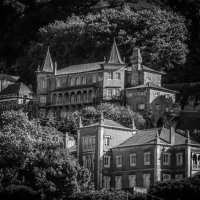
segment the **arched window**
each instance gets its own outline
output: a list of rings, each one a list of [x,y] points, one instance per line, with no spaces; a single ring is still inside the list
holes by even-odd
[[[74,77],[70,77],[72,78],[69,78],[70,84],[72,87],[75,83],[75,81]]]
[[[75,94],[73,92],[70,97],[70,103],[74,103],[75,101]]]
[[[58,97],[58,104],[62,104],[63,99],[63,95],[60,93]]]
[[[92,101],[92,90],[90,90],[88,96],[88,100],[91,101]]]
[[[76,102],[79,103],[81,102],[81,92],[78,92],[76,98]]]
[[[86,76],[83,76],[82,79],[81,83],[82,81],[82,84],[86,84]]]
[[[64,95],[64,102],[65,104],[69,103],[69,95],[70,94],[66,93]]]
[[[75,80],[75,84],[78,85],[80,84],[80,77],[76,77]]]
[[[56,104],[57,99],[57,95],[55,94],[53,94],[52,100],[52,104]]]
[[[84,91],[83,94],[83,102],[87,102],[87,91]]]

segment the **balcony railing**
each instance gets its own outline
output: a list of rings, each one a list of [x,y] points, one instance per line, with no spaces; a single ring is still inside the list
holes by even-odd
[[[89,99],[77,100],[67,101],[63,101],[51,102],[50,105],[53,106],[58,106],[71,105],[84,104],[88,103],[92,103],[93,102],[93,98],[87,98]]]

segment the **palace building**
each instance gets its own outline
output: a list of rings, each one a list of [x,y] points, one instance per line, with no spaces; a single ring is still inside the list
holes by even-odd
[[[53,115],[59,118],[64,118],[68,110],[75,110],[88,105],[95,105],[104,101],[112,101],[120,103],[122,105],[131,106],[133,110],[143,114],[147,113],[151,115],[155,122],[155,127],[158,122],[162,121],[166,113],[172,111],[175,100],[175,96],[176,92],[162,87],[161,84],[163,72],[157,71],[142,65],[142,59],[139,48],[134,48],[129,63],[124,63],[121,58],[118,48],[114,39],[114,41],[108,58],[106,61],[93,63],[74,65],[61,69],[57,70],[57,64],[53,62],[48,48],[47,53],[42,68],[39,67],[36,73],[37,79],[37,97],[38,107],[41,115]]]
[[[80,163],[86,167],[91,171],[95,189],[109,189],[113,188],[120,189],[127,189],[140,188],[147,189],[152,184],[158,181],[166,181],[171,179],[180,180],[183,178],[192,176],[196,173],[200,173],[200,144],[190,139],[189,132],[186,137],[175,132],[174,127],[169,130],[163,127],[143,130],[136,130],[133,123],[133,128],[127,128],[111,120],[104,119],[102,115],[100,122],[89,126],[82,126],[81,121],[78,129],[77,152],[77,157]]]

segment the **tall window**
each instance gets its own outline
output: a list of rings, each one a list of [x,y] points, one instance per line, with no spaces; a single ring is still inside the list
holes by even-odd
[[[144,152],[144,165],[150,165],[150,152],[146,152],[145,154]]]
[[[132,188],[136,186],[136,175],[129,175],[129,188]]]
[[[72,87],[75,83],[75,81],[74,77],[71,77],[70,80],[70,84]]]
[[[82,79],[82,84],[86,84],[86,76],[83,76]]]
[[[105,141],[104,143],[105,147],[110,147],[111,143],[111,136],[105,136],[104,142]]]
[[[104,167],[110,167],[110,156],[104,156]]]
[[[120,80],[121,78],[121,74],[118,72],[115,73],[115,78],[116,80]]]
[[[120,155],[121,156],[116,156],[116,167],[119,168],[117,167],[122,167],[122,156]]]
[[[107,176],[104,176],[104,189],[110,189],[110,184],[111,178]]]
[[[122,189],[122,176],[116,176],[115,179],[115,188],[118,189]]]
[[[147,173],[143,174],[143,187],[147,187],[145,188],[150,187],[150,174],[149,173],[145,174]]]
[[[170,165],[170,153],[163,153],[163,165]]]
[[[145,104],[141,103],[138,105],[139,110],[144,110],[145,108]]]
[[[110,98],[111,98],[113,94],[112,95],[113,90],[112,89],[108,89],[107,92],[107,97]]]
[[[115,96],[120,96],[120,89],[115,89]]]
[[[108,80],[109,80],[113,79],[112,74],[112,72],[108,72]]]
[[[130,166],[136,166],[136,154],[131,154],[130,157]]]
[[[75,84],[78,85],[80,84],[80,77],[76,77],[75,80]]]
[[[183,154],[181,153],[177,153],[176,156],[176,164],[177,166],[181,166],[183,163]]]
[[[95,83],[97,82],[97,74],[94,74],[92,78],[92,82]]]
[[[41,80],[41,87],[46,88],[46,80]]]
[[[46,96],[45,95],[41,95],[40,98],[40,103],[46,103]]]
[[[171,179],[171,175],[169,174],[163,174],[163,181],[169,181]]]

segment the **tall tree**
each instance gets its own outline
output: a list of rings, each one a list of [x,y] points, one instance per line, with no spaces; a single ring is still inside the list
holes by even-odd
[[[86,186],[90,176],[88,170],[80,166],[75,159],[70,156],[67,151],[62,148],[62,134],[52,127],[44,127],[39,125],[38,122],[33,121],[29,121],[27,116],[21,111],[9,111],[1,115],[0,124],[1,129],[0,136],[0,185],[5,188],[6,187],[13,184],[21,185],[25,185],[32,188],[37,191],[41,191],[46,198],[47,199],[60,198],[64,195],[67,196],[76,191],[79,191]]]

